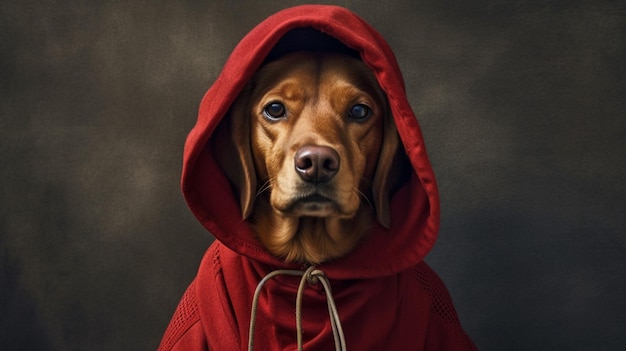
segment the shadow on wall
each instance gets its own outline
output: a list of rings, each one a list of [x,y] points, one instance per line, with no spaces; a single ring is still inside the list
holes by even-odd
[[[18,283],[22,274],[22,270],[15,261],[11,259],[8,253],[4,248],[0,252],[0,266],[2,270],[0,274],[0,285],[3,291],[0,300],[0,309],[5,316],[11,316],[11,319],[5,318],[0,319],[0,345],[19,345],[19,350],[53,350],[50,346],[50,342],[46,337],[46,328],[41,324],[40,307],[36,300],[32,297],[26,289]]]

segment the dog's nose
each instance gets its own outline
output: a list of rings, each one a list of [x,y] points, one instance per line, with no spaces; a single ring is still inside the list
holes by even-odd
[[[340,159],[337,151],[330,147],[324,146],[316,146],[310,145],[301,147],[296,153],[294,159],[295,169],[302,180],[316,184],[326,182],[333,178],[339,170],[340,163]]]

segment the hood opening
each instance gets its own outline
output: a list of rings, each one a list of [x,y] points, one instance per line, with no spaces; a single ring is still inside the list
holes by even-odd
[[[327,52],[344,54],[354,58],[361,59],[359,52],[350,48],[337,39],[318,30],[311,27],[304,27],[302,28],[296,28],[291,30],[281,37],[265,58],[263,65],[279,58],[287,54],[300,51],[317,52]]]

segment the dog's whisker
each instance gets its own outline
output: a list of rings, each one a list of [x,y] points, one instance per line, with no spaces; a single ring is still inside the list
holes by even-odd
[[[260,186],[255,195],[255,200],[264,192],[270,189],[271,189],[271,179],[268,179],[267,181]]]
[[[358,196],[363,198],[370,208],[374,209],[374,207],[367,195],[365,194],[357,188],[354,188],[354,190],[358,195]]]
[[[374,209],[374,207],[369,198],[367,195],[357,188],[355,188],[355,192],[356,190],[360,196],[365,200],[370,208]],[[372,189],[373,185],[373,181],[371,179],[364,177],[361,178],[361,183],[367,187],[367,188]]]

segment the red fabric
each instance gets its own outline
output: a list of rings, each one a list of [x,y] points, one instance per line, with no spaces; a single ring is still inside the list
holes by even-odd
[[[477,350],[462,329],[445,285],[423,260],[411,268],[395,275],[374,279],[361,279],[332,281],[334,298],[339,310],[348,348],[352,350],[418,350],[449,351]],[[159,350],[208,350],[247,350],[252,297],[258,280],[275,268],[252,261],[217,242],[205,254],[197,278],[187,291],[176,311]],[[280,277],[267,283],[257,315],[255,342],[255,350],[296,350],[295,299],[299,277]],[[304,350],[332,350],[334,346],[326,304],[326,297],[320,289],[309,288],[305,291],[303,316]]]
[[[427,157],[420,128],[407,99],[401,74],[393,54],[383,38],[362,19],[345,9],[333,6],[306,5],[285,10],[270,17],[253,29],[234,50],[216,81],[203,98],[197,123],[189,135],[185,146],[182,181],[182,188],[189,207],[198,219],[217,239],[205,255],[196,278],[183,298],[162,341],[160,350],[246,350],[247,346],[252,298],[258,282],[271,271],[284,268],[298,268],[274,258],[258,243],[241,214],[238,202],[227,180],[213,158],[208,141],[240,91],[284,35],[297,28],[311,28],[335,38],[358,54],[373,71],[386,95],[404,147],[415,170],[409,182],[395,194],[391,202],[391,226],[388,230],[377,224],[355,251],[338,260],[318,266],[330,280],[349,349],[356,350],[475,350],[474,346],[462,330],[445,286],[423,260],[434,244],[439,229],[439,200],[434,175]],[[255,344],[257,350],[294,350],[296,341],[295,322],[295,298],[299,278],[280,276],[267,283],[261,295],[257,317]],[[334,348],[325,295],[321,289],[306,288],[303,302],[303,322],[305,350],[329,350]]]

